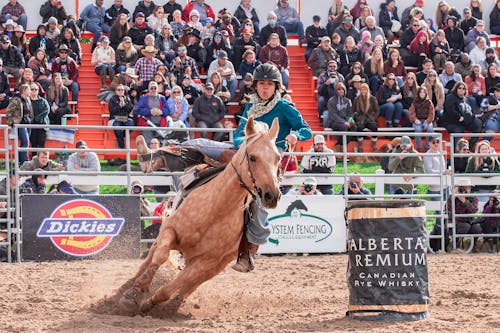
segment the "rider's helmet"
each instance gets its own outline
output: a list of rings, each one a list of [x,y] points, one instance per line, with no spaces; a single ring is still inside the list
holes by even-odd
[[[282,90],[282,79],[281,74],[279,70],[275,65],[269,63],[265,63],[260,65],[254,70],[253,77],[253,84],[255,88],[257,81],[271,81],[275,82],[278,90]]]

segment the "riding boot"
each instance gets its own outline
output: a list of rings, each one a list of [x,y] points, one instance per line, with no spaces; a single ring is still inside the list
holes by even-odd
[[[246,242],[247,246],[242,246],[247,249],[240,248],[241,251],[238,256],[237,262],[231,268],[239,272],[246,273],[252,271],[254,268],[254,259],[256,255],[259,245],[254,244]]]
[[[158,158],[158,154],[150,151],[144,138],[141,134],[136,139],[136,147],[138,155],[138,158],[141,170],[145,173],[150,173],[161,168],[158,164],[163,164],[163,160],[160,158]]]
[[[107,79],[106,72],[104,71],[100,71],[99,76],[100,76],[101,84],[102,87],[101,90],[105,90],[107,89],[106,82],[106,77]]]

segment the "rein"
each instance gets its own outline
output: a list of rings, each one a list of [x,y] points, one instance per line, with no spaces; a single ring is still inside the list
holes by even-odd
[[[246,160],[248,167],[248,174],[252,182],[252,186],[256,193],[252,192],[250,188],[243,180],[240,173],[236,168],[232,159],[230,163],[236,174],[238,178],[240,187],[244,188],[252,197],[253,200],[255,200],[257,196],[258,192],[258,189],[256,185],[256,181],[254,176],[253,175],[249,159],[248,153],[247,146],[249,143],[248,141],[246,142],[244,155],[245,153],[245,158],[241,160],[240,165],[240,170],[241,170],[244,160]]]

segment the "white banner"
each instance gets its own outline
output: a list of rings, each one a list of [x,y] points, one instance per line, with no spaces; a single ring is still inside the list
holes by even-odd
[[[344,217],[345,202],[343,196],[315,196],[285,195],[281,199],[276,209],[269,210],[269,220],[271,232],[267,243],[259,247],[259,253],[323,253],[346,252],[346,225]]]

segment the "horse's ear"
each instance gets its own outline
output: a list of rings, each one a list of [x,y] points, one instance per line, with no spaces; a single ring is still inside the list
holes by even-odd
[[[245,129],[245,134],[247,137],[252,135],[256,133],[255,125],[253,117],[249,117],[246,124]]]
[[[279,121],[277,117],[275,118],[274,119],[272,125],[269,131],[269,133],[270,137],[274,140],[276,139],[279,131]]]

